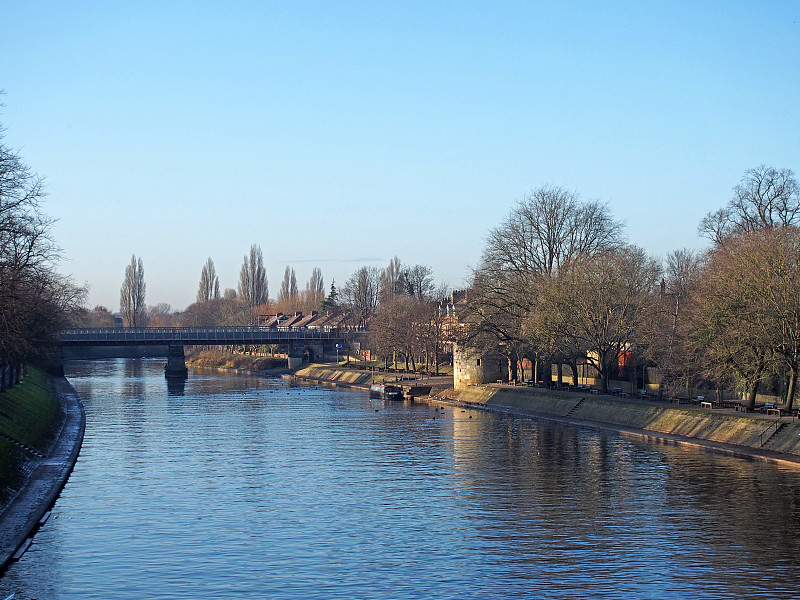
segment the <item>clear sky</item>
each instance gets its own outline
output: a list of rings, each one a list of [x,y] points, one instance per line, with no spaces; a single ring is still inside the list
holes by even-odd
[[[276,296],[286,264],[294,266],[301,289],[316,265],[322,269],[327,290],[333,277],[340,285],[361,265],[384,267],[395,254],[405,263],[430,265],[438,281],[461,288],[480,257],[484,237],[531,188],[554,183],[608,203],[633,242],[659,257],[679,247],[703,248],[695,230],[703,215],[724,205],[745,170],[763,163],[800,172],[800,2],[610,2],[199,2],[65,2],[1,0],[0,5],[0,83],[5,140],[48,184],[45,212],[59,220],[53,231],[65,257],[60,269],[90,286],[89,304],[118,310],[120,286],[132,253],[143,259],[149,305],[165,302],[180,310],[194,301],[203,263],[213,257],[223,288],[236,286],[242,259],[254,242],[263,248],[272,298]]]

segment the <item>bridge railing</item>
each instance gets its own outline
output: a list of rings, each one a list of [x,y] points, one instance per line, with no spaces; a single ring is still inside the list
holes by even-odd
[[[322,341],[343,338],[351,334],[362,334],[364,330],[344,330],[336,328],[244,327],[208,327],[206,328],[89,328],[65,330],[61,332],[62,343],[69,345],[115,344],[163,344],[178,343],[190,345],[217,344],[265,344],[280,343],[284,341],[318,340]]]

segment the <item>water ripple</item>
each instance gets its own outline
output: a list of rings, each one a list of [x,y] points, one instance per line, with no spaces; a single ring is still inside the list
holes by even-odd
[[[27,554],[0,579],[0,595],[16,592],[18,598],[58,599],[85,598],[364,598],[794,598],[800,588],[800,475],[777,468],[680,448],[642,444],[613,435],[481,413],[370,400],[365,394],[286,385],[283,381],[250,377],[192,374],[182,396],[168,395],[160,360],[73,363],[69,376],[87,404],[87,434],[79,462],[52,515]]]

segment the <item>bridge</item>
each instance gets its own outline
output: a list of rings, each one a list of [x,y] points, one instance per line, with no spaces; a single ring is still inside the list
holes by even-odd
[[[304,353],[322,353],[326,350],[331,351],[336,344],[346,345],[349,339],[365,334],[364,330],[353,330],[337,328],[242,327],[178,327],[174,328],[93,328],[62,330],[61,334],[62,346],[82,347],[95,346],[168,346],[166,377],[186,377],[187,372],[183,347],[189,345],[289,345],[289,366],[296,366]]]

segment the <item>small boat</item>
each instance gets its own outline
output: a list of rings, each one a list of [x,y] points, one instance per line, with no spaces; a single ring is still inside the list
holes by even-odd
[[[378,383],[373,383],[370,387],[370,396],[386,399],[397,400],[403,399],[403,392],[400,386]]]

